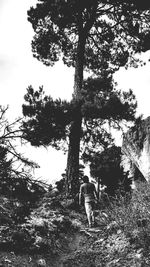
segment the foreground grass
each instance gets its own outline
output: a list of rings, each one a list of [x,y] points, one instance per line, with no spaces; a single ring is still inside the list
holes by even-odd
[[[106,248],[107,246],[106,253],[110,261],[110,266],[146,266],[150,266],[150,183],[138,183],[136,189],[132,193],[132,195],[127,195],[124,197],[119,197],[115,199],[110,199],[108,204],[106,208],[99,215],[99,221],[105,225],[107,235]]]

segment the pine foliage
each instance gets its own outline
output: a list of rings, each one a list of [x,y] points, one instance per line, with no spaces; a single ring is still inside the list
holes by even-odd
[[[51,145],[57,148],[63,147],[63,142],[67,140],[68,144],[67,177],[72,181],[76,179],[72,186],[78,185],[79,169],[80,142],[85,143],[92,148],[99,144],[105,146],[110,138],[104,126],[106,122],[111,123],[116,126],[122,120],[130,121],[134,119],[136,104],[135,98],[132,91],[126,92],[116,92],[112,77],[115,71],[121,67],[136,66],[143,64],[135,54],[149,50],[150,45],[150,14],[149,5],[145,0],[140,4],[133,0],[129,1],[115,0],[51,0],[37,0],[37,5],[28,11],[28,19],[32,26],[35,34],[32,41],[32,46],[33,56],[43,63],[48,66],[53,66],[60,58],[68,67],[72,65],[75,69],[75,77],[73,97],[71,102],[61,101],[60,99],[54,100],[50,97],[44,96],[41,88],[37,92],[30,86],[25,97],[26,102],[23,106],[23,113],[25,117],[23,128],[25,133],[24,137],[35,146],[46,145]],[[86,70],[92,77],[84,81],[83,74]],[[85,142],[84,136],[90,142]]]
[[[103,69],[108,71],[111,67],[112,72],[117,68],[124,65],[129,61],[133,63],[133,53],[138,52],[145,51],[150,48],[149,43],[150,34],[149,33],[149,4],[146,3],[146,0],[140,4],[135,0],[129,1],[104,0],[102,1],[97,0],[93,1],[89,0],[84,1],[70,0],[40,0],[35,8],[32,7],[28,12],[28,19],[31,23],[35,32],[35,35],[32,42],[32,48],[34,56],[45,64],[52,66],[63,54],[63,62],[69,66],[75,66],[77,48],[79,39],[79,34],[81,33],[84,41],[86,39],[84,62],[85,67],[87,70],[91,70],[97,73],[101,73]]]

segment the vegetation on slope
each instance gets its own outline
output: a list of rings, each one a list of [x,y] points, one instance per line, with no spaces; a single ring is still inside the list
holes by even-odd
[[[93,266],[97,267],[100,266],[125,266],[149,266],[150,262],[150,256],[149,252],[150,244],[150,192],[150,188],[148,184],[140,184],[134,192],[130,196],[114,198],[108,198],[107,205],[101,201],[96,208],[96,215],[97,227],[90,229],[86,228],[86,217],[83,206],[79,208],[71,199],[67,199],[62,195],[58,194],[46,193],[45,197],[40,201],[37,208],[33,210],[24,223],[15,225],[12,220],[4,221],[1,220],[1,224],[0,228],[1,232],[0,243],[1,243],[0,262],[1,266],[66,266],[72,266],[76,267]],[[1,202],[1,206],[4,207],[6,212],[5,201]],[[7,210],[10,205],[7,201]],[[1,219],[3,213],[1,209]]]

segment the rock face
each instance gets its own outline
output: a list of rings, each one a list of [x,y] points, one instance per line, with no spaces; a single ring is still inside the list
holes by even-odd
[[[146,118],[148,119],[143,120],[139,120],[134,127],[133,127],[125,134],[123,138],[122,151],[123,154],[122,159],[122,164],[121,164],[123,167],[125,172],[129,171],[129,177],[131,177],[135,178],[135,170],[138,170],[141,175],[145,180],[149,181],[150,179],[150,117]]]

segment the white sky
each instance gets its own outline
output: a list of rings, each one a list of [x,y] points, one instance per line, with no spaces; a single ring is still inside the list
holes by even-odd
[[[71,98],[73,86],[73,70],[64,66],[62,63],[58,63],[54,68],[47,67],[32,56],[31,47],[31,41],[34,33],[30,23],[27,20],[27,10],[38,1],[34,0],[0,0],[0,62],[0,104],[5,105],[9,104],[9,110],[8,114],[10,121],[21,114],[21,106],[23,103],[23,97],[26,92],[26,88],[31,85],[36,89],[42,84],[46,93],[51,95],[54,97],[61,97],[69,100]],[[150,62],[142,68],[126,70],[122,69],[115,76],[119,84],[119,88],[125,89],[132,88],[138,100],[138,113],[143,113],[145,118],[150,115],[149,100],[150,74],[149,76],[150,68]],[[56,179],[60,178],[66,166],[66,157],[60,151],[59,153],[50,148],[46,151],[43,147],[38,149],[27,146],[26,150],[28,154],[27,156],[36,161],[42,166],[36,175],[36,176],[40,176],[51,182]]]

